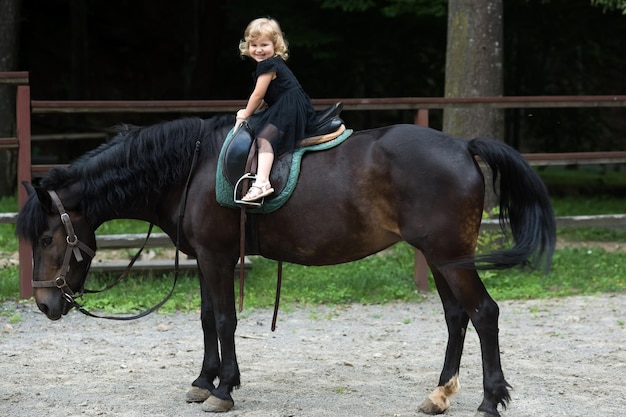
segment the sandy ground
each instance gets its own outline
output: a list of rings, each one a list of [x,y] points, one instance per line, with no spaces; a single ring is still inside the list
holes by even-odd
[[[396,303],[388,305],[298,308],[280,312],[277,332],[270,332],[271,310],[244,311],[239,320],[237,348],[242,375],[242,387],[234,392],[235,406],[230,416],[309,416],[314,417],[347,416],[418,416],[417,406],[435,386],[442,363],[446,339],[444,319],[438,299],[433,293],[420,303]],[[30,302],[24,304],[6,303],[0,306],[0,416],[205,416],[200,404],[186,404],[183,396],[198,373],[202,357],[201,329],[197,314],[154,315],[132,322],[117,322],[88,318],[74,311],[58,322],[51,322]],[[502,415],[508,417],[535,416],[623,416],[626,405],[626,294],[542,300],[501,302],[501,349],[505,375],[513,387],[511,405]],[[461,375],[461,392],[453,400],[447,416],[473,416],[482,396],[480,358],[477,336],[473,330],[468,333]]]

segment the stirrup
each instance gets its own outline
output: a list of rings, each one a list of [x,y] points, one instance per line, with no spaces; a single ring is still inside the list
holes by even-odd
[[[239,179],[235,185],[234,190],[233,199],[236,204],[252,207],[258,208],[262,207],[264,201],[264,197],[260,200],[254,201],[246,201],[242,199],[244,197],[238,198],[237,193],[240,187],[240,183],[245,180],[251,180],[256,181],[256,176],[250,173],[246,173]]]

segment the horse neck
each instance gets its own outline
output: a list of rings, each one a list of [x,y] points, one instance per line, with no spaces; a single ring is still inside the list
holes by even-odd
[[[95,187],[86,192],[84,184],[76,183],[70,186],[56,191],[67,209],[80,211],[90,226],[94,231],[105,222],[118,219],[131,219],[140,220],[152,223],[163,228],[167,226],[162,219],[175,219],[175,215],[178,204],[178,199],[175,186],[170,186],[160,191],[152,191],[147,194],[136,192],[132,193],[127,191],[123,193],[106,192]]]
[[[120,219],[131,219],[145,221],[156,225],[164,229],[169,228],[169,223],[163,219],[174,219],[176,210],[178,206],[178,199],[166,193],[156,194],[147,197],[143,196],[134,200],[122,201],[112,205],[104,204],[100,204],[96,201],[84,201],[84,211],[88,217],[88,221],[92,224],[94,230],[102,224],[108,221]]]

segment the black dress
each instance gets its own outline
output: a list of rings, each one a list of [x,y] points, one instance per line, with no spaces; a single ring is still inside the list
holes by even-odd
[[[296,141],[303,139],[309,125],[315,116],[315,111],[309,97],[282,58],[275,56],[275,57],[258,62],[254,78],[255,83],[260,75],[270,72],[276,72],[276,78],[271,81],[265,95],[264,100],[269,107],[248,118],[248,123],[254,130],[257,137],[266,139],[271,143],[276,156],[293,150]]]

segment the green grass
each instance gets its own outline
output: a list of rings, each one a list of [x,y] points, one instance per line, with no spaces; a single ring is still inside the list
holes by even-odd
[[[119,233],[130,234],[147,234],[149,224],[143,221],[133,220],[127,220],[112,220],[101,225],[96,231],[96,235],[121,234]],[[152,233],[157,233],[162,230],[155,226],[153,229]]]
[[[616,189],[626,189],[626,177],[625,164],[617,165],[613,169],[606,165],[591,165],[575,167],[552,166],[546,167],[541,167],[537,169],[538,173],[549,188],[563,188],[569,191],[575,189],[581,191],[595,190],[596,195],[599,188],[602,192],[612,191]]]
[[[392,248],[388,256],[375,255],[355,263],[323,267],[309,267],[284,263],[281,301],[282,305],[296,304],[343,304],[351,302],[374,303],[382,303],[394,300],[406,300],[419,299],[413,283],[413,255],[408,245]],[[85,307],[99,309],[112,313],[118,313],[145,309],[155,304],[167,294],[172,283],[172,275],[148,274],[130,279],[104,294],[85,296]],[[276,285],[277,263],[260,257],[253,257],[253,267],[247,271],[245,285],[245,308],[259,308],[273,305]],[[175,295],[162,309],[166,312],[176,310],[191,311],[199,308],[199,294],[197,277],[193,275],[182,275],[179,279]],[[90,274],[87,285],[91,288],[100,288],[114,277],[107,274]],[[238,294],[238,280],[235,278],[235,289]]]
[[[555,252],[552,270],[547,276],[539,271],[527,271],[516,269],[505,271],[482,271],[481,276],[487,288],[495,299],[523,299],[555,297],[578,295],[587,295],[611,292],[626,292],[626,252],[622,251],[610,253],[600,248],[565,248]]]
[[[616,214],[626,213],[626,198],[618,198],[605,195],[591,197],[573,197],[569,196],[563,197],[552,197],[552,202],[554,210],[556,216],[587,215]]]
[[[408,244],[400,243],[389,250],[383,255],[374,255],[358,262],[327,267],[309,267],[291,264],[284,264],[281,306],[360,303],[367,304],[379,304],[397,300],[408,301],[417,301],[421,299],[413,282],[413,250]],[[481,271],[480,275],[495,300],[514,299],[529,299],[626,291],[626,251],[608,253],[599,248],[566,248],[557,251],[553,259],[553,270],[547,276],[541,272],[518,269],[503,271]],[[169,290],[172,280],[171,275],[158,275],[150,274],[129,279],[117,288],[101,295],[87,296],[85,305],[89,308],[101,310],[111,313],[121,313],[145,309],[157,303]],[[245,307],[251,309],[273,306],[276,281],[276,262],[259,257],[253,257],[253,269],[248,271],[245,284]],[[163,311],[168,312],[176,310],[193,311],[199,309],[199,299],[197,279],[194,275],[185,275],[180,278],[174,297],[164,306]],[[89,279],[89,285],[97,288],[106,282],[106,276],[92,274]],[[434,291],[434,284],[429,276],[429,288]],[[235,291],[238,284],[235,279]]]
[[[4,252],[13,251],[17,250],[17,242],[15,236],[15,224],[0,224],[0,256],[4,255]],[[0,197],[0,213],[17,212],[17,197]]]
[[[617,198],[605,195],[591,197],[573,197],[569,196],[561,197],[552,197],[552,202],[554,210],[556,216],[589,215],[614,214],[622,214],[626,213],[626,198]],[[626,242],[626,230],[622,230],[606,228],[563,228],[558,230],[558,236],[567,241],[592,241],[605,242],[609,241],[622,242]],[[621,175],[626,178],[626,174]]]
[[[78,302],[87,308],[104,312],[110,314],[116,314],[136,312],[147,310],[161,301],[169,292],[173,284],[173,274],[144,273],[146,274],[133,274],[114,288],[103,293],[86,295]],[[195,311],[199,309],[200,301],[198,278],[194,275],[182,274],[178,279],[175,291],[170,299],[159,311],[165,313],[176,311]],[[89,275],[85,286],[90,289],[97,290],[116,279],[118,275],[99,273]]]
[[[418,300],[422,297],[416,292],[413,280],[413,249],[405,244],[399,244],[384,252],[354,263],[323,267],[309,267],[290,264],[284,265],[281,305],[288,308],[293,305],[340,304],[354,302],[370,304],[402,300]],[[498,300],[536,298],[626,291],[626,251],[608,253],[599,248],[564,248],[556,251],[553,261],[553,270],[548,276],[541,273],[516,269],[504,271],[481,271],[481,276],[493,297]],[[87,295],[83,301],[86,307],[110,313],[125,313],[143,310],[159,302],[171,288],[172,274],[134,274],[116,288],[103,294]],[[254,256],[252,269],[248,271],[245,289],[245,308],[258,308],[272,306],[274,299],[276,281],[276,262]],[[573,215],[626,213],[626,198],[600,196],[591,198],[554,197],[552,201],[557,215]],[[174,296],[160,311],[196,311],[199,307],[199,294],[197,278],[194,274],[180,277]],[[559,238],[571,241],[609,241],[626,242],[626,230],[594,228],[559,229]],[[18,268],[12,265],[0,269],[0,301],[19,298]],[[143,222],[117,220],[107,223],[97,230],[97,234],[128,233],[146,233],[147,225]],[[6,257],[18,250],[14,225],[0,225],[0,256]],[[98,289],[113,278],[109,274],[90,274],[86,286]],[[16,211],[15,198],[2,198],[0,202],[0,212]],[[431,278],[430,287],[435,290]]]
[[[12,257],[18,248],[18,243],[15,234],[15,224],[0,224],[0,301],[8,299],[17,299],[19,295],[19,273],[17,265],[12,265],[2,266],[6,263],[2,260]],[[4,197],[0,198],[0,213],[16,212],[18,207],[17,200],[17,196],[13,197]]]
[[[413,252],[407,244],[397,245],[381,254],[374,255],[353,263],[319,267],[310,267],[292,264],[284,264],[281,300],[287,303],[312,304],[342,304],[351,302],[370,303],[383,303],[395,300],[410,300],[418,298],[413,281]],[[246,279],[246,304],[249,298],[252,305],[269,306],[273,304],[275,291],[277,267],[276,262],[257,257],[253,259],[253,266]]]

